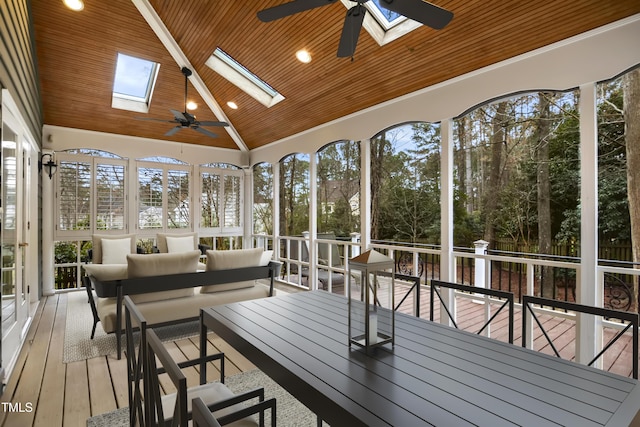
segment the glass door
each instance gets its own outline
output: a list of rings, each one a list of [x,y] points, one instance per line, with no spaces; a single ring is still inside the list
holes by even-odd
[[[3,102],[2,118],[1,165],[1,183],[2,193],[0,199],[1,205],[1,234],[0,261],[1,269],[0,278],[2,310],[2,367],[6,369],[13,364],[23,340],[29,315],[29,308],[26,277],[26,250],[28,246],[26,238],[26,228],[29,223],[24,207],[28,190],[29,180],[25,178],[29,172],[28,144],[21,138],[21,127],[19,123]]]

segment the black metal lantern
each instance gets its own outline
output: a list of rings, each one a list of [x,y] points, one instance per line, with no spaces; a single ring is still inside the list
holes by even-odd
[[[390,343],[393,347],[394,341],[395,315],[394,307],[395,265],[392,259],[374,250],[369,250],[349,260],[350,273],[348,291],[348,310],[349,314],[348,327],[349,344],[364,348],[367,352],[375,347]],[[355,299],[351,289],[360,284],[360,299]]]

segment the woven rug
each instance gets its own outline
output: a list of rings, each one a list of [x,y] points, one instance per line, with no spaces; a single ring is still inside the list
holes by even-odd
[[[115,334],[106,334],[99,323],[97,327],[94,339],[90,339],[93,322],[93,317],[85,290],[67,293],[67,311],[63,352],[63,362],[67,363],[96,357],[116,354],[117,348]],[[174,340],[199,335],[199,321],[193,321],[159,328],[155,329],[162,340]],[[122,345],[125,345],[123,333],[122,338]]]
[[[261,371],[259,369],[250,371],[227,377],[225,383],[233,392],[237,393],[259,387],[264,387],[266,398],[276,397],[276,413],[277,425],[280,427],[314,427],[317,425],[316,416],[297,400]],[[128,408],[121,408],[114,411],[92,417],[87,420],[87,427],[123,427],[128,426],[129,418],[129,412]],[[270,413],[267,414],[265,425],[270,425]]]

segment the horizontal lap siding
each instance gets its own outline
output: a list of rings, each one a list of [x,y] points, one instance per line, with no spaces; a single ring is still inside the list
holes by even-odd
[[[43,123],[37,67],[32,29],[30,25],[31,19],[30,2],[23,0],[4,0],[0,5],[0,86],[4,89],[8,89],[17,105],[31,133],[41,147],[42,127]]]

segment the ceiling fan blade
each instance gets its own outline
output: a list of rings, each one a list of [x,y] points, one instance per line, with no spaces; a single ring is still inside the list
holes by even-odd
[[[179,125],[172,128],[167,132],[163,135],[167,136],[171,136],[178,132],[178,131],[182,129],[182,126]]]
[[[449,23],[453,17],[453,13],[425,1],[421,0],[381,0],[380,5],[385,8],[418,22],[435,29],[441,29]]]
[[[190,127],[196,131],[213,138],[217,138],[218,136],[218,135],[208,130],[197,126],[192,126],[194,127]]]
[[[354,54],[362,25],[367,10],[359,4],[350,9],[347,13],[344,23],[337,54],[338,57],[350,57]]]
[[[181,122],[187,122],[189,121],[186,116],[185,118],[185,114],[177,110],[172,109],[170,110],[176,119],[177,120]]]
[[[301,12],[336,2],[338,0],[296,0],[266,9],[262,10],[257,13],[258,18],[263,22],[269,22]]]
[[[230,125],[226,122],[218,121],[201,121],[197,122],[198,127],[199,126],[228,126]]]

